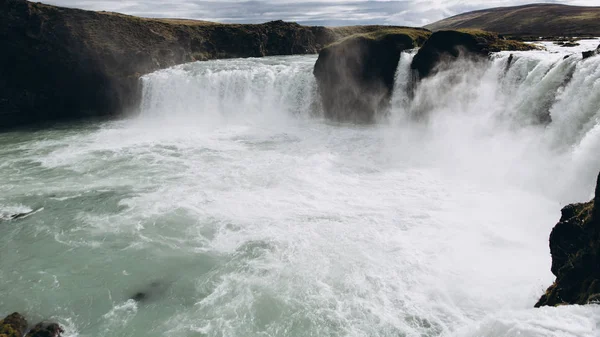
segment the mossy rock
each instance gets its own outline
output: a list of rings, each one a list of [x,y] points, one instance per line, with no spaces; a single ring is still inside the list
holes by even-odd
[[[422,29],[400,28],[385,28],[380,30],[354,34],[329,45],[321,51],[314,68],[314,74],[318,83],[325,116],[330,119],[336,121],[363,123],[369,123],[374,121],[378,115],[384,113],[390,100],[394,85],[395,74],[402,51],[420,46],[431,33]]]
[[[25,332],[27,328],[27,322],[23,316],[18,313],[13,313],[0,321],[0,337],[22,337]]]
[[[459,30],[440,31],[433,33],[423,46],[415,56],[410,68],[417,70],[420,78],[424,78],[434,74],[436,69],[440,65],[442,60],[450,60],[455,59],[464,53],[477,57],[487,57],[491,52],[508,51],[522,51],[536,49],[535,46],[518,41],[505,38],[493,33],[475,29],[463,29]]]
[[[594,200],[587,203],[574,204],[563,207],[561,219],[552,231],[549,242],[552,259],[551,271],[556,277],[556,281],[548,289],[535,306],[554,306],[568,304],[585,304],[596,302],[600,299],[600,178],[599,175]]]

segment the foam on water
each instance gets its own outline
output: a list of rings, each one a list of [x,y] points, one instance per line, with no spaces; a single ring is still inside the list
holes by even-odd
[[[577,55],[568,58],[545,52],[516,53],[509,67],[508,54],[500,53],[488,64],[459,63],[422,83],[408,96],[411,54],[402,54],[390,118],[371,126],[338,125],[321,121],[312,72],[315,56],[198,62],[144,76],[144,102],[138,119],[34,132],[1,134],[0,204],[27,210],[45,208],[27,219],[0,223],[0,313],[23,311],[33,320],[51,318],[65,324],[69,336],[535,336],[591,337],[600,334],[600,307],[595,305],[536,309],[531,308],[552,280],[547,239],[563,204],[590,199],[594,179],[600,167],[599,89],[599,58],[581,61]],[[547,126],[536,124],[534,117],[549,112],[553,121]],[[143,302],[130,300],[137,292],[144,292]]]

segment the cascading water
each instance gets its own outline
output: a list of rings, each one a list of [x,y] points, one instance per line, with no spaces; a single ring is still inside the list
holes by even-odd
[[[415,86],[409,79],[412,53],[402,54],[389,117],[372,126],[343,125],[322,120],[312,68],[316,59],[312,56],[196,62],[144,76],[141,115],[134,119],[90,125],[71,125],[44,131],[0,134],[0,179],[0,219],[9,219],[8,212],[39,211],[21,220],[0,222],[0,314],[17,311],[64,324],[69,336],[535,336],[591,337],[600,334],[600,307],[594,305],[535,309],[531,307],[552,281],[547,238],[563,204],[589,200],[600,163],[600,57],[586,59],[541,51],[513,53],[498,53],[488,65],[460,62]],[[549,116],[550,124],[539,124],[540,117]]]
[[[225,60],[221,60],[189,64],[157,72],[143,78],[144,97],[141,110],[145,117],[161,118],[166,121],[198,119],[229,120],[254,120],[264,118],[286,118],[291,115],[319,114],[317,85],[312,72],[316,57],[301,57]]]

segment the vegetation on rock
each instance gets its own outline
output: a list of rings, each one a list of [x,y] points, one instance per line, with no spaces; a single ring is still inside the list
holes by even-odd
[[[326,118],[338,121],[365,122],[372,122],[379,111],[384,111],[391,97],[393,90],[395,74],[402,51],[422,45],[430,34],[428,30],[400,27],[394,27],[375,31],[355,34],[343,39],[324,48],[320,53],[314,68],[314,74],[317,80]]]
[[[27,329],[27,322],[23,316],[18,313],[13,313],[0,321],[0,337],[22,337]]]
[[[25,318],[20,313],[13,313],[0,321],[0,337],[22,337],[26,335],[28,337],[61,337],[61,334],[65,332],[60,325],[55,323],[47,322],[38,323],[31,330],[27,332],[28,324]]]
[[[529,50],[536,49],[532,45],[513,40],[508,40],[493,33],[480,30],[469,30],[463,29],[456,31],[439,31],[432,34],[415,56],[411,65],[411,68],[416,70],[420,78],[424,78],[433,74],[439,66],[458,57],[462,54],[468,54],[465,56],[486,57],[492,52],[507,51]]]
[[[584,304],[600,302],[600,175],[596,186],[595,199],[587,203],[569,205],[563,208],[560,221],[554,228],[550,236],[550,249],[552,257],[552,264],[551,271],[556,277],[556,281],[548,289],[535,306],[555,306],[565,304]]]

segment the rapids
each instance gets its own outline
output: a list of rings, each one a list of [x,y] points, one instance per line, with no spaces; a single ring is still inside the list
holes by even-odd
[[[531,336],[591,337],[600,335],[600,305],[534,309],[534,303],[552,281],[547,237],[566,203],[590,200],[600,161],[600,57],[581,60],[580,54],[536,51],[515,53],[509,65],[509,53],[497,53],[488,65],[460,62],[413,87],[409,66],[413,53],[402,54],[391,110],[374,125],[365,126],[333,123],[323,120],[312,70],[316,56],[279,57],[198,62],[160,71],[143,77],[143,102],[137,117],[119,121],[59,125],[45,130],[22,130],[0,134],[0,315],[18,311],[33,319],[52,319],[66,326],[67,336]],[[10,221],[10,215],[37,210],[36,214]],[[547,126],[535,122],[543,114],[553,119]]]

